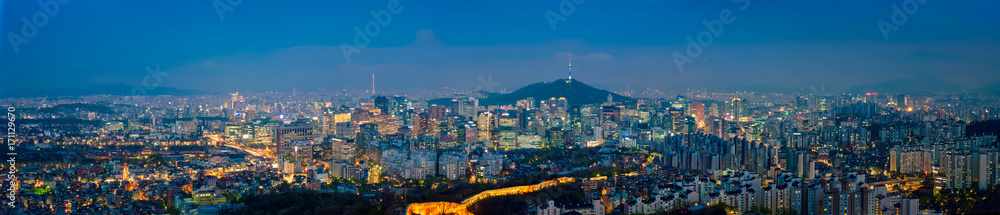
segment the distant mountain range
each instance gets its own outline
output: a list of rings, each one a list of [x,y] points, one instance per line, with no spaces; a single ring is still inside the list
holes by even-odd
[[[771,85],[732,85],[726,86],[716,90],[728,91],[726,92],[742,91],[762,93],[793,93],[796,91],[794,90]]]
[[[507,94],[491,93],[484,93],[486,97],[479,100],[480,105],[492,105],[515,104],[517,100],[521,100],[531,97],[537,101],[563,97],[567,99],[568,104],[573,105],[593,104],[600,103],[607,101],[608,95],[612,95],[612,100],[616,102],[634,102],[635,99],[628,97],[619,95],[608,91],[595,88],[576,80],[559,79],[551,82],[540,82],[529,85]]]
[[[893,93],[956,93],[968,89],[966,86],[959,84],[938,79],[926,78],[904,78],[871,84],[864,84],[853,87],[847,90],[848,93],[876,92]]]
[[[634,101],[634,99],[596,88],[576,80],[559,79],[551,82],[542,82],[531,84],[508,94],[484,93],[486,98],[479,100],[481,104],[487,105],[498,104],[512,104],[518,100],[533,96],[537,101],[554,97],[566,97],[570,104],[590,104],[604,102],[609,94],[617,101]],[[960,84],[929,77],[915,77],[898,79],[875,83],[858,85],[845,90],[829,89],[824,90],[835,94],[844,93],[857,93],[872,92],[902,94],[915,94],[958,93],[966,92],[1000,94],[1000,83],[995,83],[977,88],[969,88]],[[14,89],[0,92],[0,98],[61,97],[95,95],[133,95],[134,86],[118,84],[94,86],[82,89],[74,88],[40,89]],[[732,85],[709,90],[730,92],[735,91],[748,91],[762,93],[810,93],[810,88],[792,89],[769,85],[753,84],[755,85]],[[145,91],[145,95],[164,95],[183,96],[213,94],[197,90],[189,90],[166,87],[158,87]],[[450,104],[450,98],[428,101],[433,104],[440,103],[446,105]]]
[[[70,88],[46,89],[14,89],[5,91],[0,93],[0,97],[6,98],[43,97],[58,97],[75,96],[98,95],[133,95],[133,90],[135,87],[122,84],[116,85],[107,85],[95,86],[82,89]],[[168,87],[157,87],[150,90],[145,90],[145,95],[163,95],[184,96],[210,94],[196,90],[185,90]],[[142,91],[136,91],[136,93],[142,93]]]
[[[1000,83],[995,83],[988,85],[978,88],[975,89],[975,92],[988,93],[992,93],[998,95],[1000,95]]]
[[[904,78],[902,79],[896,79],[888,81],[871,84],[865,84],[856,86],[849,89],[845,92],[851,93],[878,92],[906,94],[921,93],[960,93],[964,92],[985,93],[990,93],[1000,95],[1000,83],[995,83],[977,88],[970,88],[964,85],[934,78]]]
[[[925,94],[970,92],[979,93],[990,93],[1000,95],[1000,83],[995,83],[978,88],[970,88],[960,84],[934,78],[924,77],[920,78],[904,78],[869,84],[862,84],[843,90],[822,89],[821,85],[815,86],[811,86],[797,90],[770,85],[733,85],[720,88],[715,90],[730,91],[746,91],[762,93],[810,93],[813,87],[823,91],[829,91],[834,94],[845,93],[854,94],[859,93],[872,92],[898,94]]]

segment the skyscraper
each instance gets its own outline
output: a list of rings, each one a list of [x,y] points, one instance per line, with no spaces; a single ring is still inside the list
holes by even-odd
[[[739,121],[741,117],[747,117],[750,115],[747,111],[747,105],[745,100],[738,97],[734,97],[727,101],[726,102],[726,109],[727,119],[735,121]]]
[[[378,130],[378,124],[372,123],[360,124],[360,131],[357,136],[355,143],[357,144],[356,151],[357,149],[357,154],[370,159],[374,159],[378,157],[373,151],[376,147],[371,143],[379,141],[381,134]]]
[[[426,112],[418,114],[414,117],[414,128],[413,137],[418,138],[421,136],[425,136],[430,134],[432,124],[433,120],[430,119],[430,114]]]
[[[427,111],[428,115],[429,118],[435,120],[442,118],[446,116],[446,110],[444,106],[440,105],[433,104],[428,107]]]
[[[395,105],[391,104],[393,102],[387,98],[389,97],[383,96],[376,96],[374,100],[374,104],[376,108],[380,109],[383,114],[388,114],[395,115],[394,108]]]
[[[554,127],[550,129],[549,128],[547,136],[548,144],[547,148],[548,147],[553,148],[565,148],[566,146],[566,137],[565,133],[561,127]]]
[[[699,128],[704,127],[705,123],[705,107],[703,103],[697,102],[693,102],[689,107],[690,107],[690,109],[689,113],[695,117],[695,122]]]
[[[312,139],[313,134],[313,130],[311,126],[307,125],[296,125],[294,126],[285,126],[277,128],[275,134],[275,141],[274,141],[277,145],[277,154],[283,154],[288,153],[292,151],[292,141],[307,141]]]
[[[501,114],[499,120],[499,124],[498,128],[499,132],[499,141],[498,148],[506,150],[512,149],[516,149],[519,147],[516,145],[517,129],[517,113],[513,111],[506,111]]]

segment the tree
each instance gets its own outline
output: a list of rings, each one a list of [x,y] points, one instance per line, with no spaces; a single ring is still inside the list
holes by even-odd
[[[180,212],[177,208],[173,207],[171,207],[167,209],[167,212],[172,215],[179,215],[180,213]]]
[[[435,178],[430,175],[427,175],[423,181],[426,188],[430,188],[435,182]]]
[[[751,212],[756,212],[762,214],[772,214],[772,212],[769,208],[758,205],[754,205],[750,207],[748,211]]]
[[[239,194],[237,193],[229,192],[231,193],[225,193],[224,197],[225,196],[227,200],[227,203],[241,203],[242,201]]]
[[[788,208],[784,208],[786,209],[781,209],[775,214],[780,215],[795,215],[799,213],[796,210]]]
[[[728,211],[732,210],[736,210],[737,209],[733,206],[731,206],[723,202],[721,202],[711,206],[711,208],[718,210]]]

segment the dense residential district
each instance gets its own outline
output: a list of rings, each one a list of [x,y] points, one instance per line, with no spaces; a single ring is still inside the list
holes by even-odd
[[[576,214],[969,214],[1000,185],[1000,149],[996,134],[1000,117],[1000,99],[990,94],[912,94],[803,92],[794,94],[690,90],[669,96],[645,92],[596,90],[578,81],[563,79],[534,85],[588,94],[568,94],[560,97],[538,96],[516,98],[510,95],[547,95],[542,91],[478,96],[453,92],[405,96],[364,91],[322,92],[237,92],[221,95],[187,95],[44,97],[3,99],[8,156],[3,175],[3,214],[537,214],[541,215]]]

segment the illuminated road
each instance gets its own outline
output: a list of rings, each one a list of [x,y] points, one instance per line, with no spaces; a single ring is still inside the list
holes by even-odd
[[[262,157],[271,158],[269,153],[266,153],[268,152],[261,150],[259,153],[257,150],[244,148],[241,146],[230,144],[227,142],[217,134],[210,134],[205,136],[207,137],[213,141],[213,143],[222,143],[224,146],[236,149],[242,151],[257,157]]]
[[[885,181],[869,183],[868,185],[871,186],[884,185],[889,184],[902,183],[906,183],[921,182],[922,180],[918,178],[910,178],[912,179],[900,180]]]
[[[407,214],[412,215],[416,214],[425,215],[452,214],[469,215],[473,214],[467,210],[469,206],[483,199],[499,196],[523,194],[534,192],[549,187],[564,183],[574,182],[575,178],[564,177],[547,181],[538,184],[512,187],[484,191],[469,198],[463,200],[461,204],[449,202],[438,202],[418,203],[410,204],[407,208]]]
[[[243,151],[254,156],[261,157],[266,157],[261,153],[251,150],[242,148],[242,147],[235,145],[225,144],[225,146]]]

